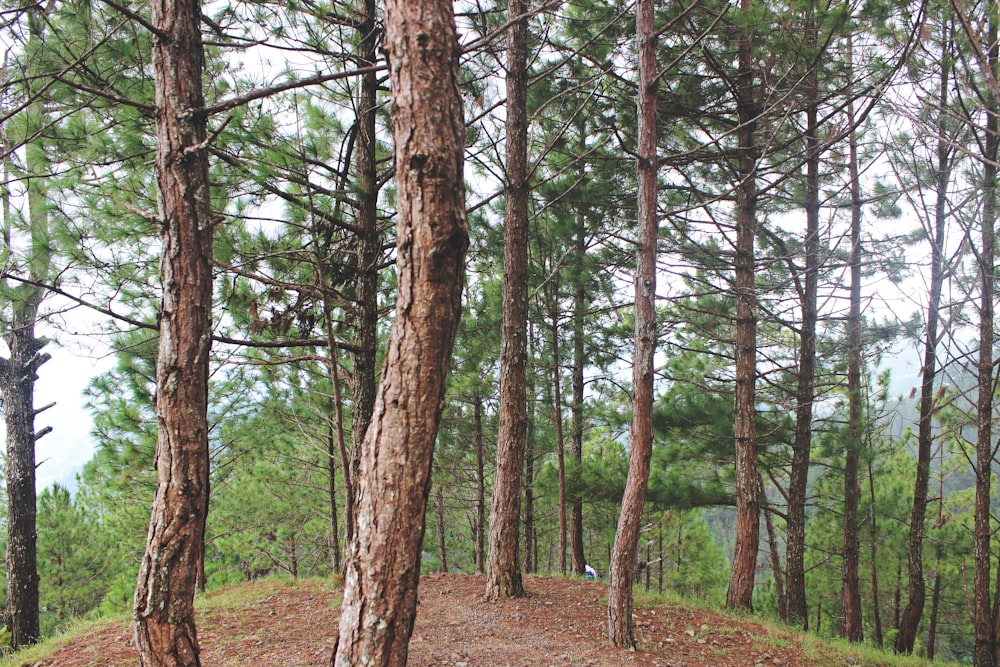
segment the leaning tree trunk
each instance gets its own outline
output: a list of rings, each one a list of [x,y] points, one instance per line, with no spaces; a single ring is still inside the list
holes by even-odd
[[[754,264],[754,240],[756,232],[756,207],[757,201],[755,129],[758,115],[753,81],[752,36],[744,35],[739,42],[738,112],[739,124],[737,131],[740,179],[736,192],[737,218],[737,234],[735,254],[735,296],[737,300],[735,354],[734,433],[737,519],[735,549],[727,597],[727,607],[751,609],[759,539],[759,508],[756,459],[757,454],[755,390],[756,382],[756,298]],[[749,11],[752,0],[741,0],[741,11]]]
[[[922,553],[925,530],[925,520],[928,492],[933,431],[932,423],[935,410],[934,399],[937,358],[939,315],[944,277],[944,245],[946,224],[948,217],[948,188],[951,172],[953,150],[946,136],[946,112],[942,110],[938,129],[937,162],[935,176],[935,206],[932,245],[930,286],[920,390],[917,447],[917,461],[910,521],[907,556],[908,600],[900,620],[899,630],[894,643],[896,653],[912,653],[926,598]],[[946,109],[949,87],[949,59],[945,57],[940,80],[940,109]]]
[[[524,596],[524,592],[518,553],[518,537],[527,417],[526,388],[527,325],[528,303],[527,274],[528,261],[527,118],[526,103],[527,81],[526,53],[527,45],[527,23],[523,18],[513,22],[507,33],[506,174],[504,241],[504,263],[501,344],[500,414],[494,494],[491,508],[486,590],[487,599]],[[509,0],[508,19],[514,19],[526,12],[527,4],[523,0]]]
[[[212,239],[214,223],[211,205],[205,116],[201,74],[205,66],[200,29],[201,14],[198,0],[153,0],[150,19],[159,36],[154,41],[152,62],[155,76],[157,136],[156,167],[159,190],[162,254],[161,262],[162,298],[156,384],[157,443],[156,460],[158,479],[144,557],[141,562],[134,603],[135,637],[142,665],[184,666],[200,665],[193,604],[204,543],[204,532],[209,496],[209,460],[207,410],[212,308]]]
[[[653,359],[656,339],[655,297],[657,241],[657,114],[656,43],[653,0],[638,0],[636,8],[636,37],[639,73],[638,104],[638,148],[637,167],[638,189],[638,225],[637,266],[635,278],[635,341],[633,363],[633,418],[630,434],[629,469],[611,558],[607,618],[609,643],[618,648],[635,648],[633,617],[633,585],[638,563],[638,542],[652,454],[653,428],[652,420],[654,380]]]
[[[405,665],[416,612],[417,590],[434,445],[442,411],[446,378],[459,318],[468,235],[465,223],[463,175],[464,124],[458,82],[459,47],[451,0],[386,0],[386,47],[389,57],[397,190],[397,256],[398,292],[396,310],[371,423],[363,442],[357,487],[357,522],[345,574],[344,595],[334,664],[341,667],[364,665]]]

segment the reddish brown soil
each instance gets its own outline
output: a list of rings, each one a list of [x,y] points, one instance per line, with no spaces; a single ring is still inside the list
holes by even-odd
[[[636,610],[638,652],[614,650],[606,645],[605,616],[606,586],[602,583],[556,578],[526,577],[527,598],[489,603],[483,601],[484,580],[482,576],[432,575],[421,578],[417,622],[410,645],[409,665],[413,667],[519,667],[580,666],[692,667],[711,666],[756,667],[863,664],[841,655],[828,660],[806,655],[791,634],[775,635],[759,624],[734,620],[711,612],[663,604]],[[340,593],[321,581],[286,583],[265,580],[215,594],[198,617],[202,662],[207,667],[327,667],[330,663]],[[10,661],[18,667],[130,667],[137,664],[129,628],[121,623],[102,625],[35,662]]]

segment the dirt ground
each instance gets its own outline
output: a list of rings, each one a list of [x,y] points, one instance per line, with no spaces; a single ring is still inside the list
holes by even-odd
[[[679,667],[728,666],[738,667],[853,665],[852,659],[840,657],[835,663],[810,655],[796,642],[785,636],[772,636],[762,625],[734,620],[710,612],[666,605],[636,609],[639,651],[618,651],[606,646],[605,617],[606,584],[571,579],[530,577],[525,578],[527,598],[488,603],[483,600],[484,577],[465,575],[431,575],[420,578],[418,618],[410,645],[409,665],[413,667],[614,667]],[[320,581],[291,583],[264,581],[217,593],[198,617],[202,664],[208,667],[329,667],[338,613],[339,593]],[[10,662],[18,667],[130,667],[137,664],[130,629],[121,621],[90,630],[85,638],[67,643],[48,657],[36,662]]]

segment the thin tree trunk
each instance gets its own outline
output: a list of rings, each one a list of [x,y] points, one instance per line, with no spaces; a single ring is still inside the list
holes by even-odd
[[[554,416],[556,431],[556,445],[558,476],[559,551],[559,570],[564,576],[567,571],[566,553],[567,541],[566,484],[565,473],[565,449],[564,445],[561,392],[561,375],[560,370],[561,362],[559,344],[558,319],[558,303],[554,297],[550,306],[553,364],[553,372]]]
[[[444,498],[443,487],[439,482],[436,489],[436,496],[438,519],[438,545],[440,562],[439,573],[448,573],[446,539],[446,528],[445,505]]]
[[[582,451],[584,427],[583,417],[585,380],[584,375],[585,358],[584,321],[587,309],[585,264],[586,258],[586,221],[582,213],[578,213],[574,255],[575,284],[574,289],[573,315],[572,426],[573,488],[578,490],[582,464]],[[586,560],[583,542],[583,502],[577,490],[574,494],[570,509],[569,529],[572,573],[579,576],[585,573]]]
[[[633,617],[633,582],[637,573],[638,543],[652,453],[653,428],[652,419],[654,380],[653,359],[657,334],[655,308],[657,240],[657,114],[656,43],[653,0],[638,0],[636,7],[636,41],[639,75],[638,100],[637,213],[638,223],[637,263],[635,278],[635,345],[633,361],[633,417],[630,434],[629,469],[611,558],[607,618],[609,643],[617,648],[635,648]]]
[[[882,649],[884,642],[884,635],[880,609],[879,581],[877,563],[878,565],[878,533],[876,517],[876,505],[874,485],[874,475],[871,460],[868,464],[868,475],[870,499],[870,514],[868,523],[871,543],[871,558],[872,612],[876,646]]]
[[[858,520],[858,509],[861,495],[859,479],[860,456],[864,432],[864,420],[861,375],[862,362],[861,301],[862,257],[861,235],[862,213],[862,197],[860,181],[857,136],[852,132],[849,137],[849,171],[851,199],[850,313],[848,320],[848,394],[849,400],[848,437],[846,441],[844,476],[844,532],[840,635],[852,642],[863,642],[863,628],[859,581],[860,563],[860,546]],[[854,101],[848,103],[849,124],[854,125]],[[848,48],[849,67],[853,64],[853,51],[850,42]]]
[[[534,445],[536,421],[535,408],[536,403],[535,378],[534,374],[526,374],[526,395],[532,397],[527,403],[527,415],[525,446],[524,511],[523,531],[524,537],[524,573],[533,573],[537,571],[539,564],[534,487],[537,457]],[[528,358],[534,358],[534,351],[536,344],[534,324],[528,323]]]
[[[156,458],[158,484],[153,504],[145,553],[141,561],[134,603],[135,637],[141,665],[191,666],[200,664],[193,605],[198,568],[204,547],[204,532],[209,500],[208,379],[212,316],[212,245],[214,224],[210,195],[206,124],[201,78],[204,67],[199,0],[153,0],[151,7],[151,24],[163,36],[153,41],[157,139],[156,168],[159,190],[162,254],[161,266],[162,298],[156,384],[157,443]]]
[[[482,418],[482,400],[477,394],[474,398],[474,435],[476,459],[476,539],[475,550],[476,570],[480,573],[485,573],[486,535],[485,492],[485,453]]]
[[[520,520],[521,485],[526,443],[526,377],[528,293],[527,284],[528,255],[527,122],[526,100],[527,86],[527,19],[513,21],[507,32],[506,175],[504,241],[504,267],[501,341],[500,418],[494,491],[490,519],[490,537],[487,564],[486,599],[524,596],[518,549],[518,535]],[[510,0],[507,9],[508,18],[512,19],[526,13],[527,4],[522,0]]]
[[[935,656],[936,650],[937,631],[941,581],[941,576],[939,571],[935,576],[932,590],[931,607],[926,648],[926,656],[929,661],[933,661]]]
[[[378,75],[373,71],[362,74],[357,113],[358,141],[357,164],[358,191],[356,212],[357,242],[356,256],[357,270],[353,319],[355,347],[352,392],[352,446],[349,459],[344,462],[345,496],[345,540],[349,543],[353,538],[356,521],[357,492],[354,483],[360,463],[360,450],[370,423],[376,398],[377,335],[378,313],[378,275],[383,253],[383,242],[378,223],[378,194],[376,116],[377,111]],[[376,0],[363,0],[361,20],[358,25],[362,65],[376,65],[382,32],[376,11]]]
[[[330,509],[331,529],[331,559],[334,572],[339,572],[341,565],[341,554],[339,540],[339,524],[336,481],[337,471],[336,453],[337,455],[336,441],[332,425],[328,424],[327,439],[327,460],[328,492]]]
[[[910,521],[907,557],[908,601],[901,618],[899,630],[894,643],[896,653],[912,653],[924,607],[926,594],[922,558],[933,433],[934,396],[937,365],[937,351],[940,304],[944,277],[944,242],[947,219],[948,186],[950,181],[952,149],[946,136],[944,110],[940,120],[935,179],[936,194],[932,248],[930,287],[920,394],[917,448],[917,461]],[[944,58],[940,81],[940,109],[945,109],[948,100],[949,72],[948,58]]]
[[[788,607],[788,600],[786,592],[785,579],[781,565],[777,536],[771,512],[767,502],[763,475],[758,470],[758,480],[761,506],[764,517],[770,553],[771,567],[774,578],[779,617],[787,619]]]
[[[977,367],[977,399],[976,486],[973,539],[974,543],[973,608],[974,642],[974,662],[981,667],[991,667],[1000,663],[999,647],[995,645],[1000,613],[995,623],[990,605],[991,557],[991,468],[993,460],[993,443],[992,428],[994,408],[994,353],[995,246],[997,167],[999,138],[997,114],[1000,110],[1000,100],[990,94],[987,114],[982,165],[982,245],[979,256],[979,273],[981,287],[979,333],[979,355]],[[990,45],[986,63],[980,63],[996,80],[1000,49],[997,42],[997,17],[995,10],[989,15],[987,40]]]
[[[443,406],[445,383],[459,318],[468,235],[465,223],[463,169],[465,131],[458,81],[459,46],[451,0],[386,0],[386,48],[389,57],[397,190],[397,286],[396,317],[391,331],[372,421],[363,442],[357,487],[358,519],[345,575],[344,594],[334,665],[405,666],[416,612],[416,598],[434,446]]]
[[[818,111],[818,74],[815,65],[806,77],[806,170],[804,210],[806,214],[804,283],[801,298],[802,315],[796,397],[796,417],[788,493],[786,562],[788,587],[788,607],[782,618],[788,623],[808,629],[804,560],[805,548],[805,511],[811,452],[813,407],[815,396],[817,309],[819,256],[820,176],[820,157]],[[805,41],[814,48],[817,40],[817,30],[814,2],[810,2]]]
[[[727,595],[727,607],[751,610],[759,539],[759,507],[757,489],[757,441],[755,429],[756,343],[756,306],[754,242],[756,232],[757,176],[757,151],[755,135],[758,111],[755,101],[752,35],[746,34],[740,38],[738,47],[739,73],[737,87],[739,124],[737,131],[739,160],[738,171],[740,178],[736,191],[737,213],[737,239],[735,253],[735,294],[737,301],[735,355],[734,431],[737,520],[735,549]],[[752,0],[740,0],[743,13],[750,11]]]

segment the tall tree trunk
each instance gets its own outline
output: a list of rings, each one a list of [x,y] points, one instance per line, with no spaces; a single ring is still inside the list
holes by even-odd
[[[439,483],[436,489],[436,497],[438,517],[438,545],[440,562],[439,573],[448,573],[446,538],[446,525],[445,506],[443,489],[443,485]]]
[[[208,378],[212,315],[212,245],[214,224],[210,195],[206,125],[202,87],[204,56],[200,30],[201,18],[199,0],[153,0],[150,20],[160,36],[153,43],[157,139],[156,166],[161,224],[162,257],[161,262],[162,297],[156,383],[157,444],[156,465],[158,480],[144,556],[141,562],[134,602],[135,636],[141,665],[175,666],[200,664],[193,605],[198,568],[204,547],[204,532],[209,499]]]
[[[936,652],[938,614],[940,597],[941,579],[940,571],[935,576],[932,591],[931,608],[926,648],[926,655],[928,660],[933,662]]]
[[[4,337],[10,356],[0,359],[0,393],[3,397],[7,444],[4,472],[8,502],[7,535],[7,621],[11,636],[11,646],[16,649],[36,642],[40,639],[39,606],[39,576],[37,571],[36,522],[35,441],[51,429],[35,432],[34,386],[38,367],[49,359],[49,354],[40,352],[46,343],[35,336],[37,308],[43,293],[33,288],[22,292],[28,298],[16,306]]]
[[[634,282],[635,302],[635,338],[633,362],[633,417],[630,434],[629,469],[611,558],[607,617],[609,643],[617,648],[635,648],[633,617],[633,585],[638,563],[638,542],[652,454],[653,427],[652,420],[654,377],[653,359],[657,334],[655,306],[657,241],[658,234],[657,213],[657,84],[656,43],[653,0],[638,0],[636,7],[636,42],[638,57],[638,118],[637,195],[638,221],[637,264]]]
[[[327,460],[328,492],[330,509],[331,531],[331,563],[335,572],[339,572],[341,567],[341,557],[339,531],[339,524],[336,479],[337,473],[337,449],[333,426],[328,423],[327,432]]]
[[[559,341],[559,314],[557,294],[550,301],[550,330],[552,335],[554,416],[556,431],[556,445],[558,476],[559,553],[559,570],[564,576],[567,571],[566,553],[567,541],[566,485],[565,468],[565,449],[564,445],[561,391],[561,363]]]
[[[482,418],[482,400],[477,394],[474,398],[474,434],[476,461],[476,537],[475,552],[476,572],[485,573],[486,536],[485,491],[485,453]]]
[[[451,0],[386,0],[386,47],[389,57],[397,189],[397,258],[398,290],[395,320],[391,331],[372,420],[363,442],[357,487],[358,519],[347,565],[335,666],[342,667],[357,665],[405,665],[416,612],[416,598],[434,445],[443,407],[445,382],[460,314],[465,255],[468,243],[464,206],[463,159],[465,134],[458,80],[459,47]]]
[[[734,431],[737,520],[735,549],[727,597],[727,607],[751,609],[759,539],[759,506],[757,490],[757,441],[755,429],[756,345],[757,310],[754,265],[754,243],[756,231],[757,167],[756,129],[758,109],[755,99],[752,35],[745,34],[740,38],[738,49],[739,73],[737,87],[739,125],[737,131],[740,179],[736,191],[737,219],[737,236],[735,254],[735,295],[737,301],[735,355]],[[741,11],[750,11],[752,0],[741,0]]]
[[[572,426],[573,488],[578,490],[582,464],[582,451],[584,427],[583,417],[585,379],[584,374],[585,359],[584,322],[587,310],[585,265],[586,257],[586,219],[582,213],[578,213],[574,253],[574,277],[573,329]],[[586,562],[583,541],[583,500],[575,490],[570,508],[569,528],[572,574],[584,575]]]
[[[501,343],[500,414],[495,481],[490,520],[490,537],[487,564],[486,599],[524,596],[518,553],[522,472],[524,463],[527,414],[526,395],[526,377],[528,293],[527,284],[528,252],[527,114],[526,107],[527,79],[527,24],[524,18],[514,21],[507,32],[506,103],[506,173],[504,243],[504,263]],[[511,21],[524,13],[528,5],[522,0],[508,0],[507,16]]]
[[[534,573],[537,568],[537,544],[535,538],[535,506],[534,487],[536,456],[533,436],[534,420],[530,410],[526,428],[524,467],[524,518],[523,525],[524,547],[524,573]]]
[[[813,407],[815,396],[817,309],[819,256],[820,176],[820,156],[818,117],[818,77],[817,66],[813,66],[806,78],[806,171],[804,208],[806,213],[804,286],[800,296],[802,313],[796,397],[796,417],[788,493],[786,558],[788,593],[788,606],[785,622],[808,629],[808,611],[806,597],[804,558],[805,550],[805,512],[811,452]],[[806,31],[806,42],[814,49],[817,41],[817,29],[814,2],[810,2]]]
[[[929,481],[933,428],[939,316],[944,276],[944,243],[947,218],[948,189],[951,171],[953,150],[946,136],[945,118],[950,74],[949,58],[944,58],[940,77],[939,106],[941,116],[938,129],[937,161],[935,175],[935,204],[931,262],[930,290],[928,302],[919,406],[916,473],[910,520],[907,556],[908,601],[901,617],[899,630],[894,643],[896,653],[912,653],[923,611],[926,597],[922,554]]]
[[[883,648],[884,640],[884,635],[880,609],[879,580],[877,564],[878,564],[878,533],[876,517],[876,509],[873,468],[869,458],[868,467],[868,474],[870,501],[869,531],[871,543],[870,556],[871,578],[872,614],[875,637],[874,638],[877,647]]]
[[[1000,100],[995,92],[988,96],[986,127],[982,165],[982,243],[978,265],[981,287],[979,333],[979,355],[977,367],[977,400],[976,483],[973,539],[974,545],[973,623],[974,627],[974,663],[983,667],[992,667],[1000,663],[1000,648],[995,645],[1000,620],[1000,604],[995,622],[990,605],[991,555],[991,468],[993,462],[994,360],[993,347],[995,343],[994,301],[995,297],[995,230],[997,215],[997,163],[1000,141],[997,115],[1000,111]],[[987,41],[990,46],[985,63],[979,62],[987,77],[996,81],[1000,50],[998,43],[997,15],[995,8],[988,18]]]
[[[6,620],[11,636],[11,647],[15,649],[38,642],[40,635],[39,577],[37,567],[37,527],[35,442],[53,429],[48,427],[35,432],[35,416],[44,409],[36,410],[34,406],[34,392],[38,369],[50,359],[50,354],[42,352],[47,340],[35,336],[39,309],[45,291],[29,285],[4,285],[7,312],[3,335],[8,348],[8,357],[0,359],[0,386],[6,430],[6,456],[3,473],[7,494],[7,527],[6,560],[7,585]],[[49,162],[45,149],[38,140],[30,140],[25,147],[25,164],[27,176],[27,198],[31,242],[26,261],[29,277],[38,282],[46,278],[50,264],[47,180]],[[12,214],[7,180],[11,170],[10,159],[4,159],[3,214],[4,238],[9,252]],[[41,102],[36,100],[28,105],[24,115],[28,125],[27,136],[42,129],[46,121]],[[35,43],[43,37],[34,26],[37,17],[33,16],[29,39]],[[5,126],[3,132],[3,155],[11,155]]]
[[[359,194],[356,211],[357,241],[357,276],[353,322],[355,332],[354,373],[352,389],[352,447],[349,462],[344,462],[345,498],[345,540],[352,541],[357,518],[356,505],[357,494],[354,482],[359,468],[360,450],[370,423],[376,398],[377,333],[378,311],[378,283],[379,267],[382,260],[382,240],[378,224],[378,195],[376,122],[378,82],[376,71],[362,74],[357,113],[358,135],[357,172]],[[363,0],[361,20],[358,25],[362,64],[369,66],[376,64],[382,33],[376,12],[376,0]]]
[[[848,321],[848,393],[849,401],[848,434],[846,441],[844,477],[844,529],[840,635],[852,642],[863,642],[863,629],[859,581],[860,565],[860,549],[858,511],[861,493],[859,479],[860,456],[865,428],[861,377],[862,361],[861,301],[862,255],[861,239],[862,205],[857,138],[853,130],[849,137],[849,170],[851,201],[850,310]],[[853,128],[855,121],[853,100],[848,106],[849,122]],[[848,44],[848,58],[852,60],[852,44]]]
[[[763,476],[758,470],[758,481],[761,507],[764,517],[765,527],[767,534],[770,554],[771,568],[773,574],[779,617],[787,619],[788,613],[788,598],[787,598],[785,577],[782,570],[777,537],[771,510],[768,504]]]

